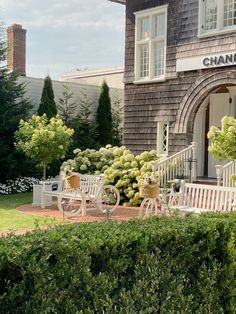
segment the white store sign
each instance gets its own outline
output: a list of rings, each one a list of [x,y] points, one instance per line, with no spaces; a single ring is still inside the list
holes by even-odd
[[[213,54],[201,56],[192,57],[177,59],[176,66],[176,72],[189,71],[201,69],[216,68],[216,67],[229,66],[236,65],[236,52],[231,52],[227,53],[228,52],[225,53]]]

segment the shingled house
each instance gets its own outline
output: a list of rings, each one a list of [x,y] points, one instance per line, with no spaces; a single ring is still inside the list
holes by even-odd
[[[124,76],[125,88],[125,99],[124,144],[137,153],[144,150],[157,149],[159,154],[171,155],[185,148],[192,142],[197,142],[197,151],[198,175],[214,177],[215,171],[214,166],[216,162],[208,152],[208,141],[206,135],[211,125],[220,126],[220,121],[223,115],[236,115],[236,0],[112,0],[111,1],[126,5],[125,72]]]

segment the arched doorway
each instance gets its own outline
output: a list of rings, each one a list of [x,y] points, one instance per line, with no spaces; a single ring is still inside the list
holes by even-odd
[[[187,92],[183,98],[177,113],[174,131],[176,135],[181,134],[186,136],[186,138],[190,138],[197,143],[197,175],[202,176],[215,177],[215,169],[214,165],[219,162],[214,160],[208,153],[208,141],[206,137],[210,125],[220,126],[220,120],[225,115],[236,115],[236,72],[235,67],[228,69],[212,69],[200,76]]]
[[[197,143],[196,157],[198,162],[197,171],[197,176],[200,177],[206,176],[212,178],[216,177],[215,166],[217,164],[225,164],[218,160],[214,159],[212,155],[208,152],[209,141],[207,138],[207,133],[211,125],[216,126],[220,128],[221,124],[221,120],[223,116],[227,115],[236,116],[236,86],[221,85],[207,96],[199,108],[196,114],[194,122],[193,135],[193,141]]]

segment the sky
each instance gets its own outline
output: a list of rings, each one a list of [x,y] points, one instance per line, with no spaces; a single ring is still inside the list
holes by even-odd
[[[60,80],[62,74],[78,69],[82,69],[86,68],[90,69],[114,66],[121,66],[124,62],[124,42],[125,6],[105,0],[27,0],[0,0],[0,22],[5,28],[15,23],[20,24],[27,30],[26,41],[26,75],[32,77],[44,77],[49,74],[52,79]]]

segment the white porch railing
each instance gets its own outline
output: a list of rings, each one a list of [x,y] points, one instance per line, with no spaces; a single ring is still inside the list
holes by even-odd
[[[224,166],[218,165],[216,165],[217,183],[219,185],[222,183],[223,186],[228,187],[235,187],[235,181],[231,179],[232,174],[235,174],[236,172],[236,160],[231,161]]]
[[[156,170],[160,181],[160,186],[165,186],[165,184],[169,181],[171,181],[179,177],[180,178],[189,178],[191,182],[196,179],[196,169],[195,148],[195,144],[193,141],[190,146],[187,148],[169,157],[158,162],[155,166],[155,172]]]

